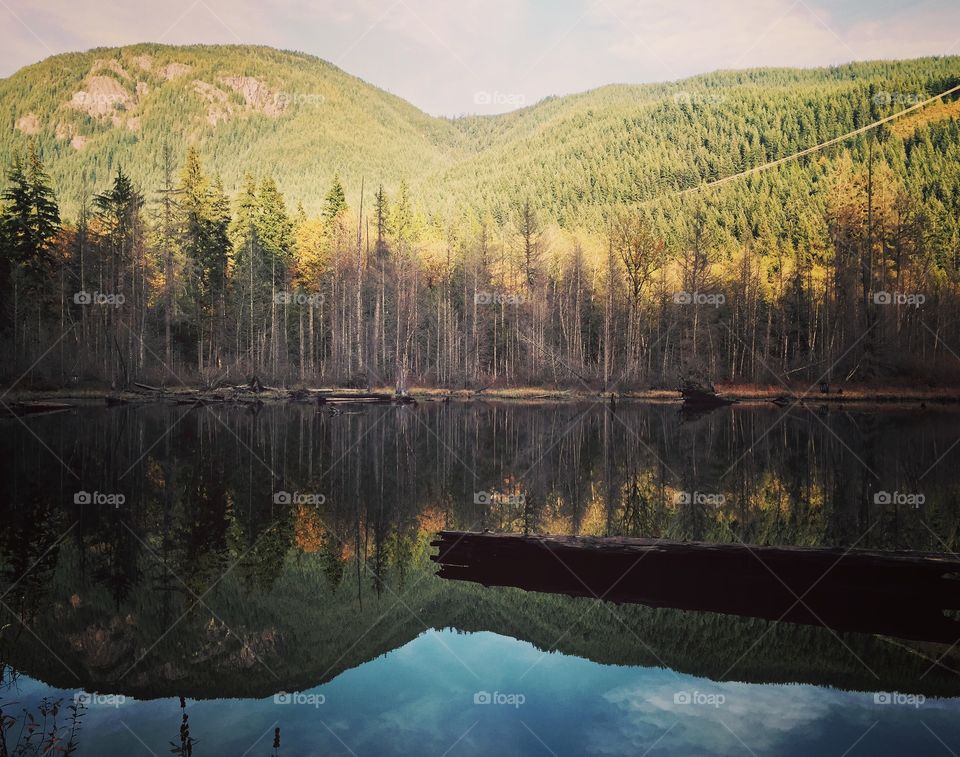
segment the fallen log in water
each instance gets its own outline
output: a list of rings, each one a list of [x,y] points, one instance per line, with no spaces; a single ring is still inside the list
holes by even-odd
[[[191,395],[184,397],[180,397],[175,400],[176,404],[181,405],[194,405],[199,406],[217,404],[225,404],[232,401],[231,399],[218,396],[196,395]]]
[[[324,392],[318,394],[316,398],[318,404],[352,403],[367,404],[416,404],[416,399],[408,395],[391,394],[386,392]]]
[[[16,417],[37,414],[62,412],[74,409],[74,405],[66,403],[50,402],[38,402],[15,402],[11,403],[5,407],[0,407],[0,415],[8,417]]]
[[[960,639],[960,623],[944,613],[960,609],[960,558],[940,554],[794,547],[771,547],[639,539],[560,536],[540,536],[442,531],[432,545],[440,549],[431,559],[440,564],[439,577],[579,597],[595,597],[615,602],[704,611],[823,626],[842,631],[883,634],[907,639],[951,644]]]

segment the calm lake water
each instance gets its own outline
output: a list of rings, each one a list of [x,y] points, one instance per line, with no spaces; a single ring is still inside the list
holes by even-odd
[[[71,413],[2,420],[0,698],[8,749],[34,718],[66,739],[71,705],[79,701],[78,755],[158,755],[181,749],[185,714],[194,755],[567,755],[956,754],[960,748],[960,649],[939,644],[710,613],[612,603],[439,579],[429,543],[439,529],[662,537],[677,540],[954,552],[960,544],[960,412],[953,409],[732,406],[698,417],[683,416],[676,405],[621,402],[614,412],[601,403],[525,404],[453,402],[331,410],[308,404],[266,405],[256,412],[239,407],[82,407]],[[55,719],[43,702],[63,702]]]

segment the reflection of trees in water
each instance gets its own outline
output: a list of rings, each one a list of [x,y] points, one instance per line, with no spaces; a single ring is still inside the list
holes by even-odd
[[[289,553],[321,553],[330,583],[338,585],[349,563],[379,591],[386,576],[403,577],[421,530],[449,524],[460,528],[633,535],[764,543],[850,544],[875,523],[859,546],[937,550],[957,546],[957,485],[950,475],[949,460],[923,474],[952,441],[953,414],[861,413],[834,410],[816,419],[800,408],[781,418],[781,410],[734,408],[691,421],[681,419],[673,406],[620,406],[615,415],[606,405],[571,404],[544,406],[435,404],[412,408],[370,408],[364,413],[332,416],[305,405],[268,407],[255,417],[228,409],[138,408],[38,419],[37,432],[80,478],[75,481],[23,431],[12,430],[2,443],[11,465],[4,483],[6,527],[0,537],[5,575],[12,581],[43,556],[22,587],[43,585],[58,551],[42,555],[75,517],[80,525],[65,541],[82,544],[80,573],[106,589],[118,607],[139,584],[182,599],[201,593],[230,569],[249,589],[266,590],[278,579]],[[879,490],[923,491],[927,499],[921,510],[873,503]],[[73,491],[123,492],[127,501],[119,508],[73,504]],[[275,503],[277,490],[324,496],[320,506]],[[677,496],[684,492],[724,495],[722,506]]]
[[[431,403],[415,408],[375,407],[334,416],[308,405],[267,406],[255,417],[230,408],[140,407],[31,419],[32,427],[80,478],[77,482],[27,431],[11,426],[0,447],[9,463],[0,487],[7,528],[0,529],[0,548],[6,584],[27,572],[7,600],[17,612],[46,624],[37,633],[62,633],[67,650],[80,647],[104,677],[122,675],[154,640],[164,637],[139,666],[154,672],[163,660],[181,660],[162,672],[173,681],[202,665],[205,677],[247,671],[274,682],[263,666],[287,665],[286,652],[312,634],[311,621],[344,633],[402,593],[410,607],[425,607],[440,591],[429,584],[429,535],[442,527],[644,536],[767,543],[941,550],[958,547],[958,487],[951,470],[951,456],[923,475],[955,439],[955,414],[863,413],[841,410],[813,418],[808,411],[734,407],[695,420],[681,419],[675,406],[619,404],[614,415],[605,404],[528,405]],[[436,618],[440,625],[486,628],[486,612],[519,635],[551,644],[552,625],[509,627],[511,607],[494,607],[465,590],[449,588]],[[334,666],[356,664],[422,630],[401,605],[361,646]],[[873,494],[881,489],[925,492],[923,509],[874,505]],[[78,490],[125,493],[122,508],[73,505],[73,493]],[[342,655],[329,633],[317,643],[315,677]],[[322,505],[276,502],[278,492],[324,495]],[[722,506],[677,501],[681,492],[723,494]],[[558,613],[552,598],[522,601],[531,612]],[[21,625],[14,620],[0,638],[8,641]],[[315,621],[302,616],[305,605],[316,611]],[[499,495],[478,503],[478,492]],[[56,543],[74,520],[79,525]],[[183,615],[174,633],[162,636]],[[661,613],[651,631],[664,626]]]
[[[49,591],[54,579],[65,537],[71,530],[68,514],[40,492],[39,480],[21,481],[16,489],[19,497],[16,501],[7,500],[0,508],[0,520],[4,524],[0,528],[0,621],[0,691],[5,691],[15,684],[16,673],[5,664],[11,659],[10,650],[15,649],[22,640],[29,641],[33,624],[40,618],[47,607]],[[0,719],[11,714],[9,706],[3,707],[4,697],[0,697]]]

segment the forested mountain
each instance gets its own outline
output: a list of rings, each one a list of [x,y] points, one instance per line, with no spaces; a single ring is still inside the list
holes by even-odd
[[[244,173],[272,174],[293,205],[301,201],[311,210],[319,210],[321,193],[338,170],[351,188],[365,175],[395,187],[402,178],[416,179],[431,171],[443,171],[463,150],[464,139],[448,121],[431,118],[414,107],[312,56],[257,47],[139,45],[56,56],[29,67],[0,82],[0,104],[10,120],[2,135],[2,157],[5,164],[35,136],[64,206],[76,208],[86,180],[88,192],[100,190],[120,165],[145,192],[161,186],[163,144],[176,146],[178,163],[187,144],[197,145],[209,169],[222,177],[230,194],[239,189]]]
[[[569,227],[592,209],[654,198],[778,158],[867,124],[875,112],[884,116],[960,82],[960,57],[856,64],[825,69],[764,69],[715,73],[669,84],[613,85],[576,95],[553,98],[505,115],[453,119],[435,118],[311,55],[250,46],[167,46],[148,44],[55,56],[0,81],[0,103],[10,119],[0,141],[0,158],[6,163],[35,136],[64,207],[75,207],[86,176],[89,191],[104,185],[119,165],[146,191],[161,184],[163,144],[175,145],[180,160],[187,145],[196,145],[207,169],[221,177],[229,194],[239,190],[244,173],[273,176],[292,208],[301,202],[308,212],[319,212],[324,191],[337,172],[355,197],[362,177],[395,192],[403,179],[430,211],[445,197],[444,210],[468,208],[504,209],[530,194],[550,217]]]
[[[0,82],[0,101],[10,120],[0,136],[0,157],[9,168],[3,202],[3,331],[19,360],[6,367],[22,372],[65,332],[57,357],[31,372],[32,381],[95,378],[120,385],[145,376],[211,381],[257,373],[281,382],[430,383],[453,385],[531,382],[617,387],[671,383],[689,374],[755,382],[872,380],[903,376],[951,381],[955,375],[960,251],[960,108],[952,96],[824,151],[700,193],[678,194],[835,138],[946,91],[960,82],[960,57],[865,63],[815,70],[780,69],[720,72],[669,84],[607,87],[492,117],[434,118],[312,56],[257,47],[139,45],[52,57]]]

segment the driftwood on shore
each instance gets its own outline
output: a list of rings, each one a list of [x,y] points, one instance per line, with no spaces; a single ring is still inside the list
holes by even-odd
[[[166,390],[162,387],[156,387],[145,384],[138,382],[133,382],[133,386],[141,390],[154,393],[164,393]]]
[[[155,398],[173,402],[179,405],[197,406],[238,404],[248,406],[262,403],[263,399],[284,400],[295,402],[314,402],[319,405],[352,404],[416,404],[416,399],[410,395],[354,390],[339,390],[300,388],[288,390],[265,386],[255,377],[245,384],[222,386],[216,389],[172,392],[165,389],[137,382],[132,383],[141,396],[145,393],[152,394]],[[127,398],[112,394],[105,399],[108,405],[126,404]]]
[[[431,559],[440,564],[439,577],[468,581],[490,586],[511,586],[526,590],[605,599],[613,602],[713,612],[827,627],[841,631],[883,634],[906,639],[952,644],[960,639],[960,622],[945,613],[960,610],[960,559],[950,555],[823,548],[773,547],[641,539],[559,536],[539,536],[441,531],[432,545],[440,549]]]

